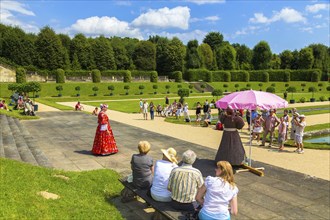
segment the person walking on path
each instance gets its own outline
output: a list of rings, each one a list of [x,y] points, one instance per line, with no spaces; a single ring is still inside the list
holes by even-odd
[[[284,122],[284,117],[283,115],[280,119],[280,123],[278,127],[278,135],[279,151],[285,150],[284,149],[284,143],[286,139],[285,139],[287,127],[285,121]]]
[[[97,127],[93,145],[92,152],[93,154],[98,155],[107,155],[114,154],[118,152],[118,150],[114,136],[110,124],[109,119],[106,113],[108,106],[104,104],[101,104],[100,107],[101,111],[98,115],[98,125]]]
[[[228,161],[232,165],[241,165],[244,159],[245,155],[245,151],[238,132],[237,129],[242,129],[245,124],[243,119],[239,116],[235,116],[233,109],[227,108],[226,113],[221,115],[220,122],[224,125],[224,130],[219,148],[216,155],[215,160],[216,164],[219,161]]]
[[[266,138],[269,133],[270,136],[270,141],[268,146],[271,147],[272,145],[273,137],[275,129],[279,124],[280,122],[278,118],[274,115],[274,109],[271,109],[268,116],[266,117],[264,125],[264,132],[262,142],[263,143],[259,146],[265,146],[265,144]]]
[[[304,115],[300,115],[298,119],[297,117],[295,120],[296,129],[295,136],[295,141],[297,145],[297,149],[294,151],[300,154],[302,154],[304,153],[303,144],[303,139],[304,129],[306,126],[305,117]]]
[[[202,205],[202,209],[200,211],[198,216],[200,220],[230,219],[230,214],[237,215],[238,211],[237,196],[239,190],[234,182],[233,170],[230,164],[226,161],[219,161],[215,170],[215,177],[210,176],[206,177],[205,182],[203,185],[198,191],[196,198],[197,202]],[[230,213],[228,208],[230,204]]]
[[[143,102],[141,97],[139,103],[140,113],[143,113]]]
[[[147,101],[145,100],[144,99],[143,106],[142,110],[144,119],[147,120],[148,118],[148,109],[149,105]]]
[[[149,105],[150,111],[150,116],[151,120],[154,120],[154,117],[155,107],[153,103],[154,102],[150,102],[150,107]]]

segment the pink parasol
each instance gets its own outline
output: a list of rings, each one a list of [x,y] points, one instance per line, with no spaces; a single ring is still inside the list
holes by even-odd
[[[219,108],[226,109],[228,106],[232,109],[245,109],[254,110],[258,109],[267,110],[271,109],[284,108],[288,106],[288,102],[285,100],[274,94],[266,92],[250,90],[235,92],[225,96],[216,102],[216,106]],[[251,159],[252,151],[251,146],[252,142],[251,129],[250,131],[250,136],[249,159],[249,164],[251,167]],[[250,117],[250,125],[251,123],[252,117]]]
[[[250,90],[246,90],[246,91],[235,92],[225,96],[216,102],[216,106],[219,108],[225,109],[229,107],[233,109],[246,109],[253,110],[258,109],[267,110],[271,109],[284,108],[288,106],[288,102],[285,100],[274,94],[266,92]]]

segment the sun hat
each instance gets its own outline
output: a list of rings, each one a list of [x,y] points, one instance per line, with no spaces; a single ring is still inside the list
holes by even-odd
[[[104,104],[100,104],[100,109],[107,108],[108,108],[108,105]]]
[[[305,118],[305,115],[302,114],[302,115],[297,116],[300,118]]]
[[[164,154],[167,159],[173,163],[176,163],[177,165],[178,162],[176,158],[177,153],[175,149],[173,148],[169,148],[167,149],[161,149],[162,153]]]

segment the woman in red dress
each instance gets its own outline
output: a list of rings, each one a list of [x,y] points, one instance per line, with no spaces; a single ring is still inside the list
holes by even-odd
[[[108,155],[117,153],[118,151],[111,127],[109,121],[109,119],[106,113],[108,106],[104,104],[101,104],[100,108],[102,109],[98,115],[98,125],[97,127],[92,150],[92,153],[96,155]]]

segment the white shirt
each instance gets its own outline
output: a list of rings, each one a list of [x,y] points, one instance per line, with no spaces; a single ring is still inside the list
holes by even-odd
[[[229,183],[224,181],[222,178],[209,176],[205,179],[206,193],[204,200],[203,208],[207,212],[216,214],[221,213],[225,214],[229,216],[229,214],[228,207],[231,200],[237,195],[239,190],[236,186],[232,187]]]
[[[296,130],[295,134],[298,135],[303,136],[305,125],[306,127],[306,122],[304,121],[300,123],[298,124],[300,125],[296,125]]]
[[[172,170],[172,169],[178,167],[177,165],[171,162],[163,160],[157,160],[155,166],[154,170],[154,174],[153,183],[151,189],[151,193],[158,196],[165,197],[171,197],[171,192],[167,190],[168,183],[170,174]]]

